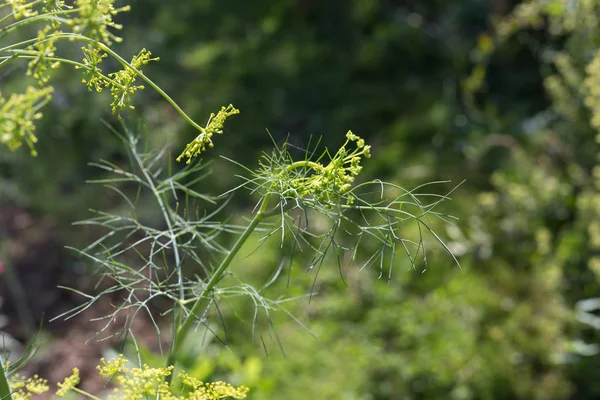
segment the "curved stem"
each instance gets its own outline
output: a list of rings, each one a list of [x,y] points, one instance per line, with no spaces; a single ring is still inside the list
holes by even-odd
[[[120,63],[133,71],[143,80],[149,85],[166,100],[170,103],[173,108],[191,125],[196,129],[204,133],[204,128],[200,126],[189,117],[170,96],[149,78],[143,74],[143,72],[135,68],[128,62],[106,45],[89,38],[81,37],[89,42],[97,44],[103,50],[119,61]]]
[[[7,50],[7,52],[14,55],[16,57],[6,57],[7,60],[12,58],[19,59],[36,59],[35,51],[16,49],[18,50]],[[92,70],[89,66],[79,62],[59,57],[45,57],[45,59],[52,61],[56,61],[62,63],[72,65],[78,68],[83,69]],[[97,72],[97,76],[98,76],[107,81],[119,85],[114,80],[107,76],[103,74]]]
[[[308,167],[314,170],[316,170],[321,168],[323,167],[319,164],[311,161],[305,160],[301,161],[297,161],[293,163],[286,167],[286,171],[290,171],[297,168]]]
[[[209,294],[220,280],[228,269],[232,261],[247,240],[258,225],[265,217],[265,212],[271,197],[269,193],[263,198],[261,207],[227,255],[215,271],[203,289],[200,295],[190,310],[187,316],[178,330],[174,333],[172,349],[167,360],[167,366],[174,365],[177,354],[181,347],[197,314],[205,307],[210,300]],[[170,382],[172,376],[168,376],[166,381]]]
[[[36,38],[32,38],[34,39],[30,39],[22,41],[17,43],[13,43],[5,47],[1,48],[0,47],[0,52],[13,51],[15,51],[13,49],[17,48],[17,51],[20,46],[25,46],[39,42],[41,43],[43,41],[40,41]]]
[[[131,63],[127,61],[105,44],[96,40],[79,34],[69,33],[63,33],[53,38],[77,40],[93,44],[99,47],[115,59],[125,67],[130,69],[158,93],[180,114],[182,118],[200,132],[204,132],[205,129],[192,120],[170,96],[141,71],[131,65]],[[1,51],[5,51],[11,48],[17,47],[21,45],[38,42],[38,39],[31,39],[14,46],[14,44],[0,50]]]
[[[69,12],[73,12],[70,10],[68,11],[56,12],[55,15],[51,13],[47,13],[21,19],[5,27],[0,30],[0,38],[5,36],[23,26],[40,21],[54,21],[62,23],[66,23],[70,20],[54,16]],[[0,22],[3,22],[6,18],[5,16]]]

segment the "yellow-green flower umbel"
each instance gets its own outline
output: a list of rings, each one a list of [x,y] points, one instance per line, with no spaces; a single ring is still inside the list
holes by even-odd
[[[348,194],[356,178],[362,169],[361,163],[362,157],[369,158],[371,146],[365,145],[365,141],[351,131],[347,131],[346,140],[332,158],[327,150],[317,161],[304,160],[293,162],[289,153],[285,152],[280,153],[279,160],[272,159],[267,165],[263,164],[263,172],[267,172],[274,168],[275,173],[271,178],[271,190],[280,193],[285,197],[310,197],[327,206],[335,204],[342,198],[349,204],[354,203],[354,196]],[[329,156],[330,160],[326,166],[320,163],[320,159]],[[348,149],[351,142],[355,145],[355,149]],[[273,160],[277,165],[273,167]]]
[[[304,194],[311,194],[320,201],[326,203],[331,203],[336,201],[340,197],[347,193],[355,179],[362,169],[361,163],[361,157],[370,158],[370,146],[365,144],[364,140],[356,135],[352,131],[348,131],[346,135],[346,141],[331,160],[327,166],[323,166],[320,164],[314,168],[315,174],[303,181],[295,183]],[[355,142],[356,146],[355,150],[349,151],[346,147],[350,142]],[[346,199],[348,203],[353,203],[353,196]]]
[[[37,155],[34,146],[37,141],[35,133],[35,121],[41,118],[42,114],[39,110],[51,99],[52,87],[38,89],[33,87],[28,87],[24,93],[20,94],[13,94],[7,99],[3,98],[0,92],[0,142],[8,146],[9,150],[13,151],[21,146],[25,142],[30,148],[33,156]]]
[[[134,55],[130,64],[133,68],[127,66],[122,70],[108,75],[110,79],[108,82],[113,99],[113,103],[111,105],[113,113],[114,113],[127,107],[134,109],[130,104],[132,95],[138,90],[144,89],[144,85],[136,85],[134,84],[142,66],[147,64],[151,61],[158,61],[159,57],[151,58],[151,54],[147,49],[142,49],[138,55]]]
[[[217,114],[211,113],[210,117],[205,127],[197,137],[191,142],[187,144],[183,152],[177,157],[177,162],[181,161],[184,157],[187,158],[186,164],[190,164],[192,158],[198,156],[208,148],[212,148],[214,145],[211,139],[215,133],[222,134],[225,121],[229,117],[236,114],[239,114],[239,110],[230,104],[229,106],[220,108],[222,109]]]

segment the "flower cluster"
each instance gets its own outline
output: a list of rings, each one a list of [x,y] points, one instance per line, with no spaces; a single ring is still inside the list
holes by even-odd
[[[78,368],[73,368],[73,372],[71,376],[65,378],[62,383],[57,383],[59,390],[55,394],[59,397],[64,397],[67,393],[75,388],[79,384],[80,380],[79,372]]]
[[[47,12],[59,12],[64,10],[65,9],[72,9],[72,6],[70,6],[66,5],[64,0],[44,0],[42,6],[42,11]]]
[[[348,130],[346,137],[346,141],[340,148],[335,155],[326,166],[318,163],[307,162],[305,166],[309,166],[313,170],[313,174],[309,176],[291,180],[291,186],[299,195],[304,196],[311,195],[319,201],[325,204],[335,204],[342,196],[346,198],[347,203],[351,204],[354,200],[354,196],[344,196],[351,187],[356,177],[362,169],[361,162],[362,157],[370,158],[370,146],[365,144],[364,140]],[[355,142],[356,147],[351,151],[347,150],[348,143]]]
[[[34,2],[29,2],[26,0],[6,0],[6,4],[10,5],[12,8],[14,18],[18,20],[18,19],[31,17],[37,15],[37,11],[33,9]]]
[[[130,370],[125,367],[122,372],[116,376],[116,381],[119,387],[114,391],[119,394],[109,398],[116,399],[125,399],[129,400],[140,399],[145,399],[146,395],[156,399],[158,393],[165,390],[168,384],[164,382],[165,377],[169,376],[173,370],[172,366],[165,368],[153,368],[145,365],[141,368],[135,368]]]
[[[108,87],[112,97],[111,109],[113,113],[132,108],[132,95],[145,88],[137,80],[143,80],[165,98],[185,120],[202,133],[191,146],[194,150],[187,153],[196,155],[212,144],[210,137],[215,133],[222,133],[223,122],[229,115],[239,112],[231,106],[212,116],[206,128],[200,127],[165,93],[141,71],[142,67],[152,61],[159,61],[148,50],[143,49],[128,62],[111,48],[112,43],[122,41],[113,32],[123,27],[113,20],[117,14],[130,10],[130,6],[114,7],[115,0],[74,0],[69,2],[62,0],[0,0],[11,11],[1,20],[24,20],[0,27],[0,36],[4,37],[34,23],[43,25],[36,38],[7,46],[0,50],[0,63],[2,67],[11,62],[25,59],[28,63],[26,74],[36,80],[40,88],[47,87],[52,70],[64,64],[71,64],[84,71],[82,81],[92,91],[100,92]],[[82,63],[70,58],[57,55],[57,42],[62,40],[84,42]],[[13,133],[5,126],[0,126],[0,142],[9,145],[10,151],[20,147],[25,136],[23,132]],[[117,60],[122,67],[120,70],[105,74],[99,66],[108,55]],[[33,134],[33,124],[17,124],[26,127],[26,133],[30,134],[27,141],[34,154],[33,145],[36,140]],[[42,115],[36,112],[35,116],[21,121],[30,121]],[[6,125],[8,117],[0,118],[0,124]]]
[[[135,83],[138,76],[141,72],[141,67],[147,64],[151,61],[158,61],[160,58],[151,58],[151,53],[144,48],[136,55],[132,59],[129,65],[124,65],[124,69],[113,73],[109,73],[108,76],[104,75],[101,68],[99,66],[108,55],[99,47],[90,45],[82,48],[84,55],[81,66],[75,68],[82,69],[84,77],[81,82],[87,85],[89,91],[101,92],[104,87],[109,87],[113,100],[111,107],[114,114],[115,113],[128,107],[132,110],[131,101],[132,96],[136,91],[144,89],[144,85],[136,85]]]
[[[211,139],[214,134],[222,134],[225,121],[229,117],[236,114],[239,114],[239,110],[230,104],[228,107],[223,107],[216,115],[212,112],[206,126],[196,138],[191,142],[187,144],[183,152],[176,158],[179,163],[184,157],[187,158],[187,164],[190,164],[192,158],[198,156],[208,148],[212,148],[214,145]]]
[[[49,387],[46,379],[43,379],[36,375],[30,378],[22,376],[17,376],[9,380],[9,384],[12,391],[13,391],[12,396],[14,400],[30,400],[35,395],[44,393],[48,391]]]
[[[38,141],[34,133],[35,129],[35,125],[34,121],[40,119],[43,114],[38,110],[51,99],[52,87],[38,89],[33,87],[27,87],[25,94],[12,94],[8,100],[4,99],[0,92],[0,142],[8,146],[9,150],[13,151],[18,148],[25,142],[30,148],[33,156],[37,155],[33,145]]]
[[[49,25],[38,32],[37,41],[32,45],[28,47],[28,50],[33,52],[34,56],[32,60],[28,64],[28,68],[26,74],[37,80],[40,86],[44,86],[48,83],[50,76],[50,71],[56,69],[60,66],[60,62],[53,59],[56,49],[55,44],[59,37],[60,32],[53,32],[53,28]]]
[[[130,6],[125,6],[118,8],[114,8],[114,0],[75,0],[74,4],[78,12],[78,16],[69,21],[69,25],[71,25],[74,33],[80,34],[98,41],[101,41],[110,46],[113,40],[117,43],[123,40],[111,32],[109,28],[120,30],[123,26],[113,21],[113,17],[121,12],[125,12],[130,10]]]
[[[99,66],[108,55],[100,50],[99,47],[90,46],[81,48],[84,55],[83,62],[83,66],[75,66],[76,70],[82,68],[84,77],[81,82],[87,85],[89,92],[93,89],[97,92],[101,92],[104,86],[109,85],[108,79],[102,74],[102,70]]]
[[[113,113],[128,107],[132,109],[134,107],[130,105],[131,97],[136,91],[144,89],[144,85],[136,85],[134,84],[142,66],[147,64],[151,61],[158,61],[160,58],[151,58],[151,53],[144,48],[136,55],[134,55],[130,63],[131,67],[127,65],[122,70],[108,75],[110,79],[105,81],[105,85],[110,87],[111,94],[113,98],[113,102],[111,106]]]
[[[242,386],[237,388],[224,382],[204,383],[184,373],[179,375],[181,381],[186,388],[186,396],[178,396],[173,393],[171,385],[164,379],[172,374],[173,366],[165,368],[154,368],[144,365],[140,368],[128,369],[126,360],[120,354],[117,359],[111,361],[101,360],[101,366],[97,367],[101,376],[107,378],[115,378],[116,386],[114,393],[109,399],[135,400],[149,398],[159,398],[165,400],[181,400],[185,399],[204,400],[223,399],[227,398],[244,399],[249,389]]]
[[[43,115],[38,111],[50,98],[52,88],[47,86],[50,79],[51,71],[59,67],[62,59],[55,55],[57,41],[62,39],[83,40],[91,44],[84,50],[85,58],[81,66],[84,70],[84,83],[98,91],[103,87],[110,87],[114,100],[112,104],[113,112],[128,106],[131,100],[131,94],[143,87],[134,83],[140,67],[152,60],[148,51],[142,50],[123,71],[116,72],[110,77],[103,76],[98,65],[106,55],[99,49],[104,49],[114,41],[121,41],[109,30],[122,28],[113,19],[118,13],[130,10],[130,6],[114,7],[114,0],[74,0],[70,6],[62,0],[4,0],[3,3],[10,7],[12,17],[16,20],[32,18],[46,23],[38,32],[36,40],[24,48],[7,47],[6,52],[11,56],[3,64],[14,59],[24,58],[28,60],[26,75],[35,79],[41,89],[28,88],[25,94],[12,94],[9,99],[0,98],[0,142],[8,146],[11,151],[22,146],[23,141],[28,144],[33,155],[35,155],[34,145],[38,139],[34,136],[35,121]],[[27,20],[21,23],[10,25],[11,29],[0,29],[4,35],[21,26],[27,26]],[[61,26],[71,27],[72,33],[59,30]]]
[[[210,383],[203,382],[184,373],[180,373],[179,377],[183,387],[184,396],[175,394],[172,386],[164,379],[172,374],[174,367],[154,368],[144,365],[140,368],[127,368],[128,361],[121,354],[115,360],[107,361],[102,357],[101,364],[97,368],[101,377],[113,379],[116,384],[113,395],[108,396],[108,400],[140,400],[148,398],[159,398],[163,400],[212,400],[232,398],[237,399],[245,399],[249,390],[246,386],[235,387],[228,383],[219,381]],[[30,400],[33,395],[44,393],[49,390],[46,380],[36,376],[29,378],[18,376],[10,379],[9,382],[14,400]],[[73,374],[57,384],[58,388],[56,395],[62,398],[71,391],[76,391],[93,399],[95,397],[76,388],[80,381],[79,370],[73,367]]]
[[[120,372],[126,371],[126,366],[129,361],[125,359],[121,353],[117,359],[111,360],[112,361],[107,361],[103,358],[100,359],[101,364],[97,367],[100,376],[106,378],[110,378],[117,374],[122,373]]]
[[[188,399],[220,399],[227,398],[242,399],[246,398],[249,390],[246,386],[235,387],[228,383],[220,381],[209,383],[205,383],[184,373],[180,373],[179,377],[182,383],[192,389],[188,395]]]

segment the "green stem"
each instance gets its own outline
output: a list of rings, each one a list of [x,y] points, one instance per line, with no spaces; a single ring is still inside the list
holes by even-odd
[[[133,71],[143,80],[149,85],[167,101],[187,122],[200,132],[205,132],[204,128],[199,125],[190,118],[178,105],[173,99],[156,84],[152,80],[146,76],[139,70],[135,68],[128,62],[107,46],[101,43],[89,38],[81,37],[88,41],[96,44],[105,51],[120,62],[120,63]]]
[[[58,62],[74,66],[81,69],[92,70],[89,66],[77,61],[72,60],[59,57],[45,57],[46,60],[53,61],[58,61]],[[7,50],[8,53],[13,54],[15,59],[35,59],[37,51],[33,51],[17,49],[15,50]],[[96,75],[109,82],[119,85],[119,84],[109,77],[101,73],[97,73]],[[14,57],[1,57],[0,55],[0,59],[4,58],[8,60]]]
[[[62,37],[79,40],[94,44],[100,48],[118,61],[124,66],[130,69],[149,85],[167,101],[189,124],[199,131],[204,132],[204,128],[200,126],[189,117],[170,96],[149,78],[143,74],[144,73],[134,67],[108,46],[95,40],[82,35],[74,34],[63,34]]]
[[[36,38],[32,39],[30,39],[22,41],[17,43],[13,43],[5,47],[1,48],[0,47],[0,52],[4,52],[15,49],[16,48],[23,47],[27,46],[31,44],[38,43],[36,42],[42,43],[42,41],[40,41]]]
[[[319,164],[311,161],[305,160],[301,161],[297,161],[287,166],[286,171],[290,171],[297,168],[308,167],[309,167],[315,170],[322,168],[322,165]]]
[[[174,100],[155,83],[142,72],[134,67],[127,61],[114,51],[108,46],[96,40],[79,34],[69,33],[64,33],[57,36],[61,39],[66,39],[77,40],[90,43],[99,47],[115,59],[125,67],[130,69],[165,99],[182,117],[182,118],[200,132],[204,132],[205,129],[192,120]],[[31,39],[20,43],[20,45],[24,44],[35,43],[38,39]],[[1,51],[5,51],[16,46],[14,44],[0,50]]]
[[[198,298],[192,307],[189,313],[180,327],[174,334],[172,349],[167,360],[167,366],[174,365],[177,354],[189,331],[198,313],[207,306],[207,303],[210,299],[209,294],[220,280],[228,269],[232,261],[247,240],[258,225],[265,217],[265,212],[271,197],[269,193],[263,198],[261,207],[227,255],[209,279]],[[172,376],[168,376],[166,382],[170,382]]]
[[[216,285],[222,278],[229,267],[232,261],[261,221],[280,212],[280,207],[267,211],[268,205],[273,194],[269,193],[262,199],[262,203],[260,208],[228,254],[215,271],[203,289],[200,295],[194,303],[179,329],[174,334],[171,350],[167,360],[167,367],[175,364],[176,357],[198,313],[203,310],[207,306],[210,299],[209,295]],[[285,171],[290,171],[294,169],[307,167],[314,170],[318,170],[323,168],[320,164],[306,160],[294,162],[288,166]],[[167,382],[171,381],[171,376],[166,378]]]
[[[0,39],[12,32],[23,26],[40,21],[55,21],[61,23],[66,23],[70,20],[55,16],[52,14],[58,15],[63,14],[70,11],[62,11],[64,12],[49,13],[41,14],[36,16],[24,18],[17,21],[5,27],[0,30]],[[0,22],[3,22],[8,19],[6,15]]]
[[[75,388],[72,389],[72,391],[87,397],[92,399],[95,400],[102,400],[102,399],[87,392],[82,390],[75,387]]]

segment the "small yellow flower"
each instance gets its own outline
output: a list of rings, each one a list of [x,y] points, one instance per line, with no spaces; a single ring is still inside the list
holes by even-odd
[[[133,56],[132,60],[130,64],[133,68],[125,66],[123,70],[108,75],[111,80],[106,82],[110,87],[111,94],[113,98],[113,102],[111,105],[113,113],[114,113],[127,107],[133,109],[134,107],[130,105],[132,96],[136,91],[144,89],[144,85],[135,85],[139,70],[140,72],[142,66],[147,64],[151,61],[158,61],[160,58],[151,58],[151,53],[144,48],[137,55]]]
[[[78,368],[73,368],[73,372],[71,376],[65,378],[65,380],[61,383],[57,383],[59,390],[55,394],[60,397],[64,397],[65,395],[79,384],[80,380],[79,372]]]
[[[131,7],[127,6],[116,8],[114,6],[114,0],[75,0],[74,5],[78,15],[68,22],[72,26],[73,32],[78,33],[96,40],[104,42],[107,45],[111,45],[113,40],[118,42],[123,40],[111,32],[109,28],[119,30],[123,27],[113,21],[113,17],[119,13],[129,11]]]
[[[84,67],[75,66],[76,69],[84,69],[83,73],[84,77],[81,81],[87,85],[89,92],[93,89],[97,92],[101,92],[104,87],[110,84],[108,80],[102,75],[102,70],[99,66],[108,55],[100,50],[100,48],[89,45],[87,48],[82,46],[82,51],[84,55],[83,61]]]
[[[293,185],[295,190],[300,193],[305,193],[307,189],[317,200],[326,204],[334,204],[340,197],[345,197],[347,203],[351,204],[354,200],[354,196],[344,196],[350,189],[357,175],[361,172],[362,168],[360,164],[362,157],[369,158],[371,146],[365,144],[364,140],[349,130],[346,135],[346,141],[326,166],[319,165],[319,168],[313,168],[315,173],[308,178],[293,181]],[[351,142],[355,142],[356,147],[353,151],[349,152],[346,147]]]
[[[20,147],[25,142],[29,147],[33,156],[37,155],[34,144],[38,141],[35,135],[35,121],[41,118],[43,114],[39,111],[51,98],[52,88],[48,87],[39,89],[29,86],[23,94],[13,94],[7,99],[3,98],[0,91],[0,142],[8,146],[9,150],[13,151]]]
[[[30,2],[26,0],[7,0],[7,4],[8,4],[12,7],[13,13],[14,18],[18,20],[18,19],[32,17],[37,15],[37,11],[33,10],[34,3]]]
[[[126,365],[129,361],[125,359],[121,353],[116,360],[107,361],[103,358],[100,359],[101,365],[97,367],[100,375],[105,378],[110,378],[117,374],[127,370]]]
[[[27,378],[23,376],[17,376],[9,380],[9,384],[12,391],[13,391],[12,395],[14,400],[30,400],[34,395],[41,394],[47,392],[49,388],[47,384],[47,380],[41,378],[37,375],[35,375],[31,378]]]
[[[211,113],[210,117],[203,131],[191,142],[187,144],[183,152],[176,159],[179,163],[184,157],[187,158],[187,164],[190,164],[192,158],[198,156],[208,148],[212,148],[214,146],[211,139],[214,134],[222,134],[225,121],[229,117],[236,114],[239,114],[239,110],[230,104],[228,107],[222,107],[220,111],[217,114]]]
[[[205,383],[184,373],[180,373],[179,377],[182,383],[192,389],[188,395],[188,399],[208,400],[229,398],[240,399],[246,398],[249,390],[247,387],[243,386],[235,387],[228,383],[220,381],[209,383]]]
[[[28,50],[34,52],[35,56],[28,64],[28,68],[26,74],[36,79],[41,87],[45,86],[49,80],[51,70],[56,69],[60,66],[60,62],[48,59],[55,56],[55,43],[58,39],[59,32],[50,32],[54,29],[50,26],[46,26],[43,30],[38,31],[37,42],[33,45],[28,47]]]

